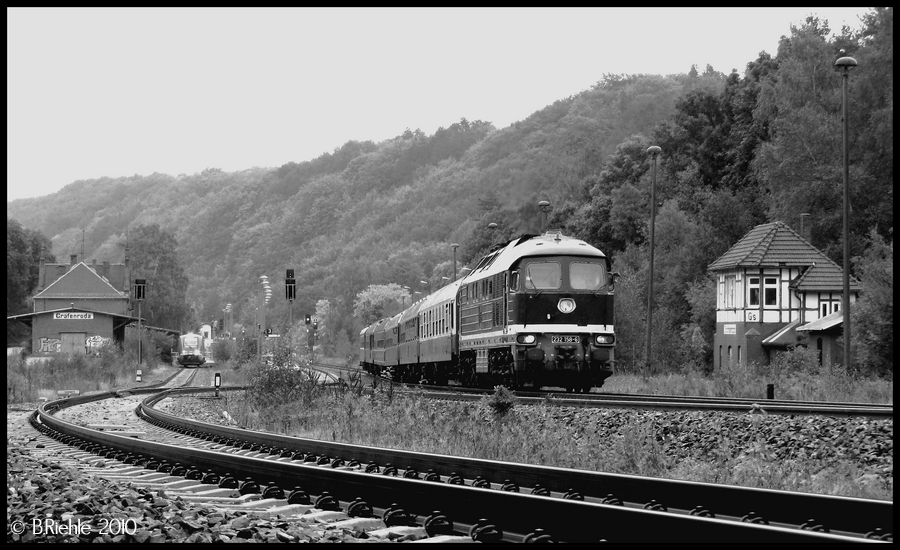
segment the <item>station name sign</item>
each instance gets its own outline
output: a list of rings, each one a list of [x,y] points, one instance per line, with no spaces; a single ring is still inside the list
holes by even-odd
[[[54,314],[54,320],[86,320],[93,319],[93,313],[87,312],[58,312]]]

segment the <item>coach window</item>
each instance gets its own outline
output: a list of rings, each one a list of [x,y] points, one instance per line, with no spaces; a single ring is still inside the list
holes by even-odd
[[[525,289],[550,290],[560,289],[561,284],[561,265],[557,262],[534,262],[528,264],[525,269]]]

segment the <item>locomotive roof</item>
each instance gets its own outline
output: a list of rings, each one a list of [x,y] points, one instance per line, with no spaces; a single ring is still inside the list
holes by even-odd
[[[507,270],[517,261],[525,257],[566,255],[587,256],[601,258],[606,258],[602,251],[580,239],[564,236],[559,230],[550,230],[541,235],[524,235],[496,248],[493,252],[486,255],[473,270],[466,275],[464,279],[477,279]]]

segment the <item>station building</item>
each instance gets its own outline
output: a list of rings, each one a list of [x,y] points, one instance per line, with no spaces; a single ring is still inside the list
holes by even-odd
[[[94,260],[91,265],[77,261],[77,255],[71,255],[69,264],[47,263],[41,262],[38,281],[33,300],[35,312],[7,317],[8,322],[21,322],[31,327],[31,350],[34,355],[51,355],[59,353],[93,353],[106,343],[123,344],[125,339],[125,327],[139,319],[131,314],[131,276],[128,259],[122,264],[98,263]]]
[[[782,221],[756,226],[707,268],[717,277],[716,332],[714,338],[714,366],[717,370],[728,363],[749,364],[769,364],[777,353],[799,345],[810,346],[819,351],[820,363],[826,365],[840,363],[843,351],[837,342],[842,332],[843,269]],[[850,277],[850,303],[856,301],[860,288],[859,281]]]

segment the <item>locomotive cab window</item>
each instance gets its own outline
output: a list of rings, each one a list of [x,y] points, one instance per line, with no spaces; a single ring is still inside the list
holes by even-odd
[[[557,262],[530,262],[525,267],[525,288],[533,290],[554,290],[561,288],[562,276],[561,265]]]
[[[574,262],[569,266],[569,277],[572,290],[602,290],[605,286],[606,280],[605,265],[598,263]]]

